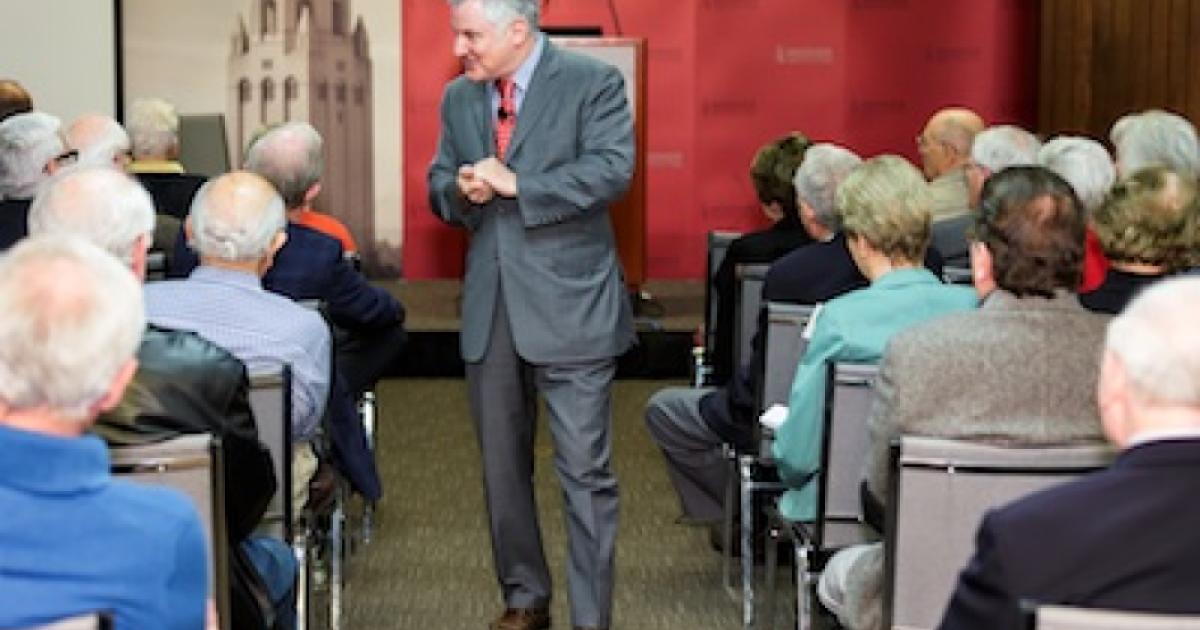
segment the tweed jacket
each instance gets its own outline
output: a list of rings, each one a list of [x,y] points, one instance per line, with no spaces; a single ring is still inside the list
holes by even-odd
[[[1053,299],[1021,297],[996,289],[975,312],[957,314],[907,330],[890,340],[881,363],[876,403],[869,421],[871,444],[867,475],[869,487],[876,497],[886,501],[889,442],[903,434],[1018,444],[1059,443],[1102,439],[1095,398],[1101,347],[1107,318],[1082,309],[1075,294],[1062,293]]]

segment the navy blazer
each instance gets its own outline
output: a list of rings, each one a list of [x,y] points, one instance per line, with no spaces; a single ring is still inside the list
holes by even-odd
[[[388,291],[373,285],[345,259],[341,244],[337,239],[309,227],[289,222],[286,229],[288,240],[276,255],[274,262],[263,279],[263,288],[296,300],[319,300],[325,305],[328,316],[337,326],[351,330],[375,330],[402,323],[406,314],[402,306]],[[182,237],[177,239],[170,277],[186,277],[200,261]]]
[[[975,555],[963,572],[940,626],[941,630],[1019,628],[1018,600],[1029,599],[1041,603],[1165,613],[1200,614],[1200,500],[1200,438],[1155,441],[1136,446],[1122,453],[1109,469],[1026,497],[986,515],[979,530]]]

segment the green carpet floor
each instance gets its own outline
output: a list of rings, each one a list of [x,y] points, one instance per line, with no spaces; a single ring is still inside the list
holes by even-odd
[[[379,461],[386,495],[379,508],[375,541],[356,552],[349,565],[345,625],[348,629],[388,629],[483,630],[502,607],[492,567],[483,507],[477,448],[467,408],[465,383],[460,380],[405,379],[385,381],[379,388],[381,418]],[[657,389],[672,383],[657,381],[618,381],[614,393],[614,459],[621,490],[621,519],[618,547],[614,627],[623,630],[686,630],[727,629],[740,627],[740,608],[720,586],[720,558],[708,545],[707,530],[674,524],[680,509],[666,475],[661,455],[648,437],[641,414],[646,400]],[[539,428],[536,477],[541,520],[556,590],[552,611],[556,629],[570,628],[565,585],[565,538],[560,496],[544,421]]]

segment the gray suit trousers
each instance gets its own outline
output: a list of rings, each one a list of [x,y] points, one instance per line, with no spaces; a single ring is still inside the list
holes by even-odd
[[[669,477],[679,497],[684,516],[692,522],[719,522],[724,514],[724,498],[729,476],[729,465],[724,456],[722,447],[723,441],[705,422],[700,411],[700,400],[715,389],[672,387],[657,391],[646,404],[645,421],[652,437],[666,458]]]
[[[533,488],[533,451],[536,423],[536,393],[540,392],[546,402],[555,450],[555,467],[563,491],[569,544],[568,581],[573,626],[610,627],[618,504],[617,482],[611,467],[611,412],[610,387],[615,374],[615,358],[567,364],[533,365],[521,358],[514,347],[506,305],[500,292],[487,350],[480,362],[466,364],[468,389],[482,457],[485,490],[496,573],[507,606],[522,608],[548,606],[551,595],[551,581],[544,553]]]

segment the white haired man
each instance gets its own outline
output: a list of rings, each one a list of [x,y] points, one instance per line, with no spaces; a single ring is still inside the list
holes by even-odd
[[[1122,452],[1108,470],[1031,495],[987,514],[979,527],[976,552],[963,571],[939,628],[943,630],[984,630],[1019,627],[1019,600],[1121,610],[1187,614],[1200,614],[1200,539],[1194,534],[1200,525],[1200,504],[1194,499],[1200,492],[1200,329],[1195,324],[1195,313],[1200,311],[1200,278],[1166,280],[1148,289],[1108,325],[1096,399],[1105,435]]]
[[[0,259],[0,514],[0,601],[0,628],[31,627],[85,611],[112,611],[117,628],[155,628],[193,630],[204,626],[206,609],[206,542],[202,526],[191,501],[174,490],[111,479],[108,452],[100,438],[84,434],[100,413],[115,407],[137,367],[134,355],[144,327],[141,288],[127,267],[95,246],[75,237],[29,237]]]
[[[78,152],[78,163],[85,165],[105,165],[124,170],[130,160],[131,141],[124,127],[110,116],[96,113],[89,113],[76,118],[66,129],[65,140],[68,147]]]
[[[542,546],[532,483],[535,392],[545,397],[555,440],[556,467],[564,495],[569,545],[568,584],[572,623],[577,629],[610,627],[618,504],[617,480],[611,465],[611,387],[617,359],[635,340],[631,311],[621,276],[607,207],[625,191],[633,174],[635,148],[632,119],[621,74],[615,68],[553,45],[538,29],[540,0],[449,0],[454,53],[462,62],[463,74],[446,85],[441,108],[442,126],[437,154],[428,173],[431,209],[445,222],[466,228],[471,234],[463,294],[461,347],[481,450],[495,564],[506,607],[492,630],[536,630],[549,627],[550,575]]]
[[[1110,139],[1115,149],[1117,168],[1121,178],[1130,175],[1136,171],[1151,166],[1165,166],[1194,178],[1200,177],[1200,144],[1195,127],[1189,120],[1175,113],[1154,109],[1138,113],[1127,114],[1116,121],[1110,129]]]
[[[226,524],[231,543],[232,622],[236,628],[270,628],[272,618],[288,619],[293,608],[292,587],[297,569],[289,547],[277,539],[252,536],[277,486],[270,454],[260,441],[248,398],[249,384],[244,364],[229,352],[191,332],[169,330],[150,325],[145,330],[137,353],[138,369],[119,406],[101,415],[95,429],[111,445],[144,444],[183,434],[210,433],[222,439],[226,484]],[[147,245],[154,222],[154,202],[137,181],[106,164],[71,168],[51,179],[33,201],[29,219],[31,236],[79,236],[96,245],[128,264],[139,279],[145,278]],[[259,605],[264,599],[274,603],[276,611]],[[286,621],[278,627],[291,627]]]
[[[179,118],[174,106],[165,100],[153,98],[135,100],[131,106],[126,125],[131,141],[132,162],[128,166],[129,172],[134,173],[154,198],[158,215],[167,215],[183,220],[187,215],[194,196],[206,180],[204,176],[188,173],[179,161]]]
[[[43,112],[35,111],[13,115],[0,123],[0,250],[8,248],[27,234],[27,217],[30,203],[41,185],[63,165],[72,162],[77,154],[67,149],[61,134],[61,123],[58,118]]]
[[[1074,136],[1058,136],[1046,143],[1038,152],[1038,163],[1059,175],[1070,184],[1090,217],[1098,210],[1111,191],[1117,177],[1116,168],[1112,158],[1102,144],[1090,138]],[[1088,293],[1100,287],[1106,279],[1109,263],[1103,247],[1090,222],[1086,234],[1083,273],[1079,293]]]
[[[978,208],[981,189],[987,178],[1007,167],[1033,165],[1037,163],[1037,154],[1041,144],[1034,135],[1019,127],[1011,125],[996,125],[979,132],[970,144],[969,159],[965,165],[969,208]],[[972,220],[971,213],[939,220],[936,216],[932,229],[932,245],[945,259],[947,265],[965,267],[969,265],[967,230]]]
[[[292,369],[293,504],[303,506],[307,497],[307,486],[318,465],[310,444],[325,410],[330,386],[331,340],[328,328],[318,313],[262,288],[261,278],[286,240],[284,203],[269,182],[252,173],[237,171],[216,178],[201,188],[185,225],[189,240],[199,252],[201,263],[186,279],[150,283],[146,288],[146,305],[149,322],[168,329],[193,331],[239,357],[251,373],[286,364]]]

